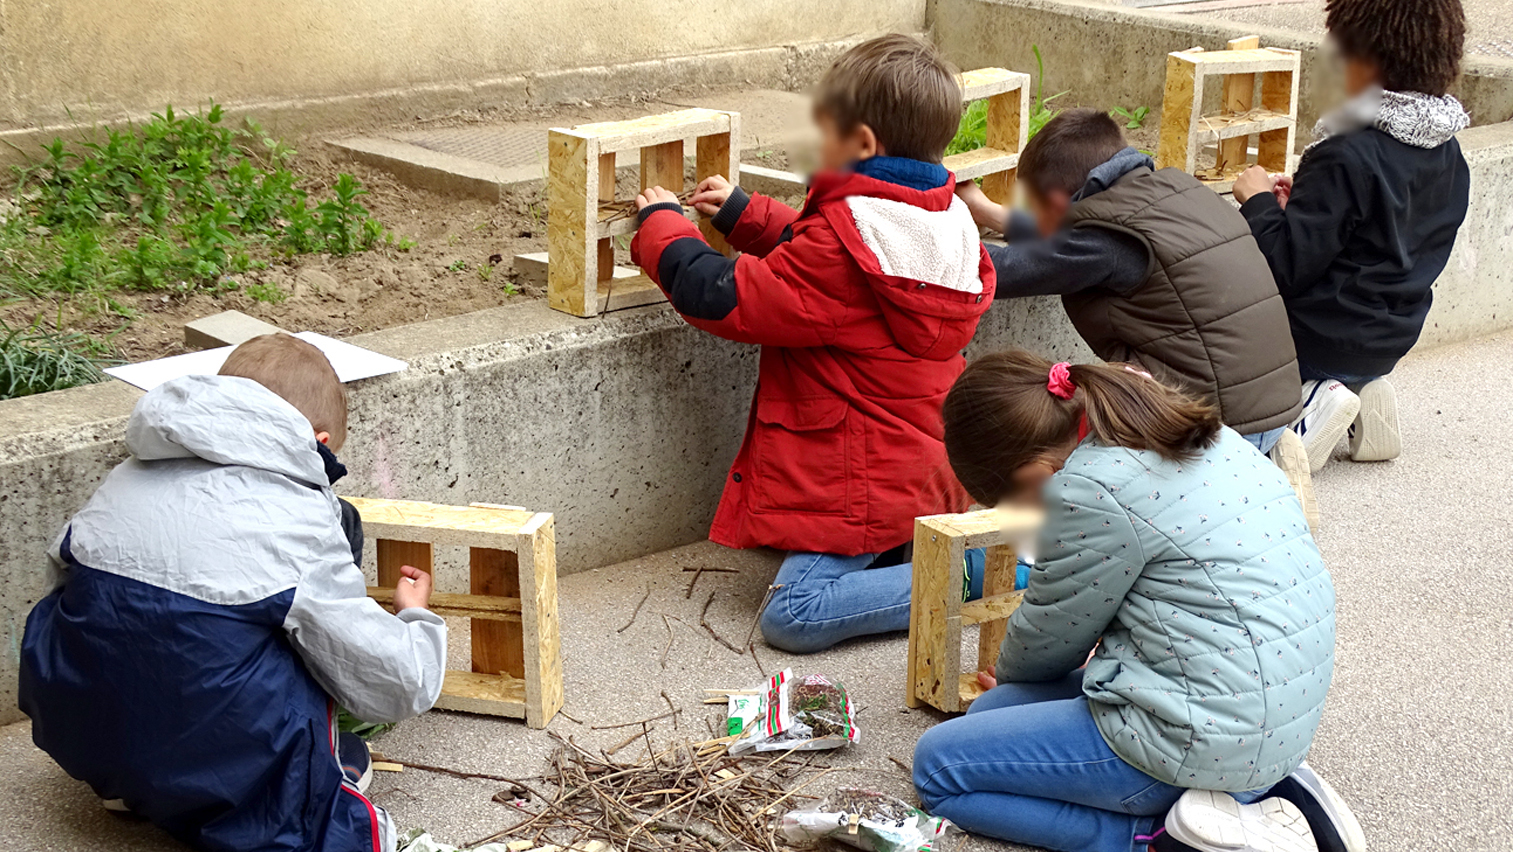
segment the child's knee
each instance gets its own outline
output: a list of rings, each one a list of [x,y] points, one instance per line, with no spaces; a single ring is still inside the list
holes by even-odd
[[[926,809],[933,812],[940,802],[949,795],[941,782],[940,771],[943,767],[944,750],[949,746],[949,731],[942,733],[946,726],[937,725],[924,733],[918,741],[914,752],[912,768],[913,780],[917,793]]]
[[[823,637],[817,636],[812,626],[794,616],[786,598],[780,600],[776,595],[763,612],[760,621],[760,627],[764,640],[769,646],[789,653],[800,654],[814,653],[828,648],[830,643],[825,642]]]

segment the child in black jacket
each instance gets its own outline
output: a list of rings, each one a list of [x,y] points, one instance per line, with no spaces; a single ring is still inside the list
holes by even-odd
[[[1269,176],[1259,165],[1247,170],[1234,184],[1234,194],[1272,270],[1286,304],[1302,375],[1305,408],[1293,426],[1303,439],[1314,472],[1326,462],[1348,430],[1352,458],[1360,462],[1396,458],[1401,448],[1395,393],[1385,377],[1417,341],[1432,302],[1432,284],[1445,267],[1469,202],[1469,170],[1453,135],[1470,124],[1465,110],[1447,91],[1458,75],[1466,26],[1460,0],[1328,0],[1326,25],[1344,60],[1347,103],[1318,122],[1317,139],[1304,153],[1294,178]]]

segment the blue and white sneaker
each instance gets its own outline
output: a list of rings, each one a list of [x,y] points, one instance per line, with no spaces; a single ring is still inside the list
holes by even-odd
[[[372,759],[367,743],[354,733],[342,732],[338,736],[338,758],[345,780],[355,787],[359,793],[365,793],[372,781]]]
[[[1361,400],[1342,383],[1335,380],[1315,380],[1302,383],[1304,408],[1292,425],[1292,429],[1303,441],[1309,462],[1310,473],[1316,473],[1330,460],[1336,447],[1347,434],[1361,409]]]
[[[1280,797],[1296,805],[1306,818],[1321,852],[1366,852],[1366,840],[1362,827],[1345,802],[1328,783],[1304,763],[1294,773],[1271,789],[1267,795]]]
[[[1401,452],[1402,444],[1398,421],[1398,409],[1394,387],[1384,378],[1378,378],[1364,385],[1359,392],[1360,406],[1359,413],[1349,431],[1349,447],[1352,460],[1359,462],[1383,461],[1397,458]]]
[[[1308,823],[1297,806],[1282,798],[1268,798],[1252,804],[1241,804],[1226,792],[1187,790],[1164,819],[1166,831],[1172,839],[1198,852],[1320,852]]]

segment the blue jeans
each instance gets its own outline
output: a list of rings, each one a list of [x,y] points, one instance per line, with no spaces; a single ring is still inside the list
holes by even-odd
[[[870,553],[853,557],[796,552],[788,554],[773,581],[774,591],[759,620],[765,641],[772,647],[792,653],[811,653],[822,651],[850,638],[908,630],[913,566],[909,563],[873,567],[877,556]],[[970,599],[981,598],[984,568],[983,550],[968,550],[966,556],[970,585]],[[1022,588],[1026,567],[1020,566]]]
[[[1282,435],[1289,427],[1285,426],[1262,432],[1242,436],[1263,454],[1269,453],[1280,439]]]
[[[1079,670],[1056,682],[1003,684],[979,697],[964,717],[949,720],[926,732],[917,743],[913,766],[914,784],[928,812],[948,818],[970,833],[1063,852],[1145,852],[1146,843],[1135,838],[1150,835],[1185,789],[1158,781],[1124,761],[1109,748],[1098,729],[1082,691],[1083,672]],[[1253,793],[1234,796],[1245,803],[1260,797]]]

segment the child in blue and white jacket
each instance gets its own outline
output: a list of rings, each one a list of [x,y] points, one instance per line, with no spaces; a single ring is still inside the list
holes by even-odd
[[[360,773],[343,768],[368,764],[362,741],[336,731],[337,704],[370,722],[394,722],[429,710],[440,693],[447,645],[445,622],[429,610],[430,576],[406,566],[391,615],[369,598],[330,482],[342,469],[326,446],[339,447],[346,432],[346,393],[322,353],[309,344],[283,334],[259,337],[234,350],[221,375],[180,378],[156,387],[139,401],[125,431],[131,457],[116,468],[63,531],[52,553],[55,587],[28,617],[21,653],[20,706],[31,718],[34,742],[113,807],[134,811],[199,850],[299,850],[387,852],[396,846],[392,823],[360,792]]]

